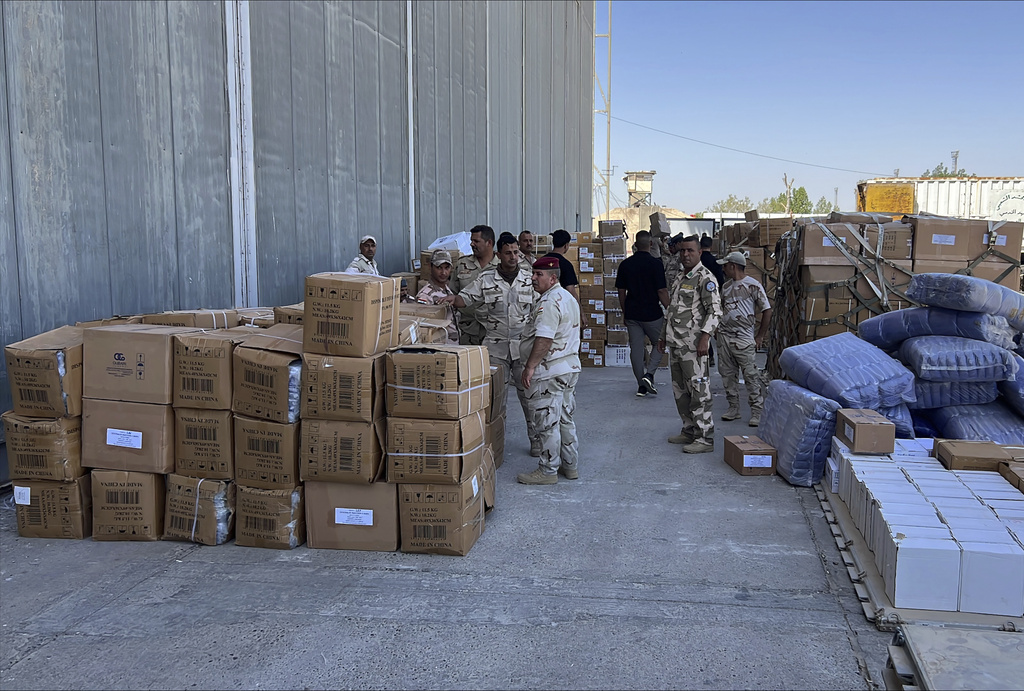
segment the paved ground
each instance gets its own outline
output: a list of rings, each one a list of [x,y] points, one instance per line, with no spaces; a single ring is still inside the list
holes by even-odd
[[[19,539],[11,510],[0,512],[0,688],[17,688],[263,688],[878,689],[889,636],[866,622],[814,494],[775,477],[741,477],[721,461],[721,435],[750,433],[745,421],[719,422],[715,452],[689,457],[663,440],[679,428],[665,370],[657,375],[661,395],[637,400],[629,369],[585,369],[578,390],[582,480],[535,488],[516,485],[515,474],[532,468],[518,401],[510,392],[506,463],[498,470],[498,501],[481,539],[466,558],[306,549],[283,552],[227,546],[203,547],[182,543],[105,543]],[[716,376],[716,418],[726,408]]]

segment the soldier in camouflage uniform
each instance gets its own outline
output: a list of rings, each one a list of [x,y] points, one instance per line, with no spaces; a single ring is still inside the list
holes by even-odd
[[[671,294],[673,290],[674,283],[680,272],[680,266],[678,253],[679,249],[679,243],[683,237],[680,233],[668,239],[667,244],[667,252],[663,252],[661,258],[664,266],[666,277],[666,284]]]
[[[533,456],[540,456],[540,443],[535,432],[533,420],[527,405],[526,392],[522,384],[522,362],[519,350],[521,335],[531,313],[536,297],[531,280],[531,273],[522,269],[519,263],[518,243],[512,233],[503,233],[497,242],[499,265],[485,269],[472,283],[462,289],[457,296],[442,298],[442,302],[462,308],[467,306],[478,310],[485,329],[482,345],[486,346],[492,363],[502,363],[507,377],[511,376],[524,412]]]
[[[541,444],[538,468],[529,473],[522,473],[517,476],[518,483],[534,485],[556,484],[559,472],[568,480],[578,479],[578,442],[573,416],[575,409],[575,388],[581,369],[579,357],[581,315],[578,302],[559,282],[559,263],[557,257],[543,257],[533,264],[532,285],[539,294],[528,323],[523,332],[519,354],[523,362],[522,384],[527,392],[527,400]]]
[[[484,269],[498,264],[498,259],[494,251],[495,238],[493,229],[485,225],[477,225],[470,229],[472,254],[459,258],[453,270],[451,281],[452,291],[456,294],[475,280]],[[460,310],[460,343],[464,345],[481,345],[484,335],[484,327],[480,320],[481,315],[475,309],[466,307]]]
[[[443,299],[454,295],[449,285],[452,268],[452,261],[450,251],[442,249],[435,249],[431,256],[431,280],[419,289],[415,301],[420,303],[434,305],[443,304]],[[459,344],[458,317],[449,301],[447,305],[447,316],[450,321],[447,327],[447,344]]]
[[[670,349],[670,368],[677,409],[683,423],[681,434],[669,438],[668,442],[683,444],[682,450],[686,453],[705,453],[714,449],[714,428],[708,358],[711,336],[718,327],[722,312],[719,287],[715,278],[700,260],[701,249],[698,237],[690,236],[679,242],[681,265],[681,271],[673,288],[671,299],[658,347],[663,353],[667,344]]]

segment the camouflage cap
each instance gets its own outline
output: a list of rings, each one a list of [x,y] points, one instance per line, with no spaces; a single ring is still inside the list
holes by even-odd
[[[431,265],[440,266],[446,263],[452,264],[452,260],[451,253],[445,249],[435,249],[431,256]]]

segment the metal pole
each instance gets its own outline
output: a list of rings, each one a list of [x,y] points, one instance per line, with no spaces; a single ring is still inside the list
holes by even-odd
[[[611,172],[610,155],[611,133],[611,90],[612,56],[611,50],[612,42],[611,38],[612,22],[612,0],[608,0],[608,26],[607,31],[608,39],[607,76],[606,129],[606,213],[610,213],[610,192]]]

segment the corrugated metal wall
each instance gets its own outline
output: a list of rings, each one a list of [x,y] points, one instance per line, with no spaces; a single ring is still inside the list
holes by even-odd
[[[410,220],[415,224],[417,248],[440,236],[486,221],[499,230],[551,232],[556,227],[589,227],[592,135],[593,2],[343,1],[249,2],[251,61],[255,226],[260,304],[298,302],[306,274],[347,266],[363,233],[378,235],[378,262],[386,273],[408,268]],[[233,123],[229,122],[227,76],[234,57],[227,55],[224,2],[82,0],[46,3],[5,1],[0,7],[0,267],[0,336],[4,345],[63,324],[117,314],[233,305],[235,263],[229,173]],[[11,406],[6,371],[0,371],[0,411]],[[410,219],[410,113],[415,216]],[[412,62],[412,100],[410,106],[407,58]]]

